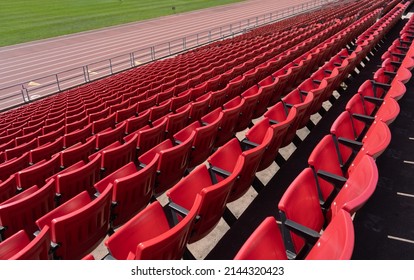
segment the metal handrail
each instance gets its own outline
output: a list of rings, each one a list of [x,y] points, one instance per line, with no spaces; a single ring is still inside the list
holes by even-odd
[[[129,53],[116,56],[109,59],[102,60],[86,65],[74,68],[57,73],[3,88],[0,88],[0,112],[55,94],[74,87],[107,77],[111,75],[150,63],[156,60],[164,59],[208,44],[213,42],[230,38],[243,34],[252,29],[291,17],[296,15],[314,10],[324,5],[341,1],[339,0],[314,0],[308,2],[273,12],[235,22],[208,30],[188,35],[182,38],[140,49]],[[105,74],[99,75],[103,70]],[[7,103],[13,103],[8,106]]]

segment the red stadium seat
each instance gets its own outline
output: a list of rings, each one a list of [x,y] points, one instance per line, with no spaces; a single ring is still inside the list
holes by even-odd
[[[51,159],[47,160],[43,160],[39,162],[16,173],[16,180],[17,186],[19,190],[24,190],[36,185],[41,188],[45,183],[45,180],[60,171],[60,159],[59,155],[54,155]]]
[[[97,247],[106,236],[110,227],[110,212],[112,192],[112,186],[110,185],[96,198],[92,200],[86,191],[82,192],[57,208],[51,211],[37,220],[36,223],[41,230],[46,226],[50,226],[51,239],[57,246],[53,248],[54,259],[62,259],[69,260],[80,259]]]
[[[348,212],[341,210],[330,223],[305,258],[307,260],[349,260],[351,259],[354,247],[355,237],[353,222],[351,216]]]
[[[0,260],[49,260],[50,258],[49,251],[51,246],[50,233],[49,227],[45,226],[36,236],[35,238],[31,239],[29,234],[25,231],[21,230],[3,242],[0,243]]]
[[[55,194],[55,180],[50,180],[47,184],[40,188],[41,187],[34,186],[19,194],[0,204],[0,222],[1,220],[0,230],[1,236],[3,240],[11,236],[20,230],[23,229],[31,233],[35,232],[36,230],[35,220],[54,209],[55,204],[54,200]]]
[[[113,258],[121,260],[130,259],[155,260],[178,259],[182,259],[189,235],[201,203],[201,199],[198,195],[191,208],[186,211],[185,217],[179,212],[172,211],[172,215],[181,220],[177,224],[171,227],[168,221],[164,210],[159,202],[154,202],[147,207],[126,223],[116,232],[105,241],[105,244]]]
[[[155,193],[158,194],[163,192],[170,188],[174,185],[183,177],[189,161],[192,144],[196,133],[193,131],[188,138],[184,140],[179,144],[175,146],[171,140],[167,139],[142,155],[138,159],[141,164],[146,165],[150,163],[157,154],[159,155],[159,159],[157,169],[157,175],[155,187]]]
[[[150,163],[143,168],[137,170],[134,163],[131,162],[122,167],[95,184],[95,189],[101,194],[108,185],[113,184],[113,193],[112,200],[115,205],[112,209],[113,222],[112,222],[115,227],[125,223],[137,213],[146,207],[149,203],[154,193],[156,170],[159,157],[157,154]]]
[[[74,164],[79,161],[88,161],[88,157],[95,151],[96,141],[96,136],[93,136],[88,139],[87,139],[85,143],[77,143],[68,148],[64,150],[60,153],[61,162],[61,166],[62,168],[66,168]]]
[[[282,236],[278,225],[274,217],[267,217],[255,230],[244,244],[240,249],[234,259],[237,260],[287,260],[286,250]]]
[[[192,144],[192,148],[188,165],[189,168],[195,167],[206,160],[208,156],[212,153],[216,139],[218,130],[223,116],[219,107],[216,110],[203,117],[199,122],[197,121],[187,126],[183,129],[175,134],[174,137],[176,143],[180,143],[186,140],[190,136],[193,131],[195,131],[194,139]]]
[[[167,195],[170,201],[186,209],[190,209],[194,202],[197,195],[201,195],[201,205],[197,214],[200,218],[194,226],[189,237],[188,243],[193,243],[203,238],[213,230],[222,216],[225,210],[229,195],[243,166],[244,159],[240,157],[234,168],[228,176],[224,178],[216,175],[208,169],[206,165],[202,164],[194,169],[190,174],[180,181],[173,187],[167,191]]]
[[[30,163],[36,163],[44,159],[48,160],[55,154],[59,153],[63,148],[63,137],[59,137],[54,141],[43,145],[30,151],[29,155],[30,157]]]
[[[94,195],[94,185],[100,178],[100,167],[101,155],[97,154],[90,162],[86,163],[82,161],[76,164],[72,165],[72,168],[68,168],[54,175],[52,178],[55,178],[56,182],[56,191],[57,197],[59,204],[63,203],[83,191],[88,191],[91,196]]]

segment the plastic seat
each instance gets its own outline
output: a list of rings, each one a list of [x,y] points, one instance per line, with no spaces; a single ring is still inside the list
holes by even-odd
[[[79,129],[81,129],[87,125],[88,125],[89,121],[88,122],[89,117],[87,116],[84,117],[84,118],[74,122],[70,122],[70,119],[69,121],[67,117],[65,121],[66,122],[65,129],[65,133],[68,134]]]
[[[1,203],[12,197],[16,194],[17,194],[17,187],[15,177],[15,175],[13,175],[4,181],[0,181],[0,203]]]
[[[105,118],[94,121],[91,124],[92,133],[95,134],[96,134],[108,128],[113,128],[115,127],[116,119],[116,113],[113,113],[106,117]]]
[[[284,243],[278,224],[274,217],[267,217],[255,230],[250,236],[240,249],[236,255],[234,259],[237,260],[287,260],[286,250]]]
[[[321,235],[316,243],[308,253],[305,259],[308,260],[349,260],[351,259],[354,247],[355,237],[353,222],[351,216],[348,212],[341,210],[331,222]]]
[[[143,127],[137,131],[125,137],[125,141],[129,141],[133,136],[133,134],[137,133],[137,144],[136,142],[137,156],[138,156],[148,151],[148,150],[162,142],[165,138],[167,123],[167,119],[163,118],[153,123],[153,128],[148,125]]]
[[[134,136],[122,145],[118,141],[118,145],[116,147],[112,147],[106,148],[101,151],[102,158],[101,159],[101,170],[104,175],[103,176],[110,174],[128,163],[132,161],[135,161],[136,157],[136,145],[138,136],[135,134]]]
[[[66,134],[62,137],[64,137],[64,147],[66,148],[70,147],[78,142],[80,142],[84,143],[88,137],[92,136],[92,124],[90,124],[86,126],[83,129],[77,130],[68,134]]]
[[[97,198],[92,199],[86,191],[80,193],[68,201],[40,218],[36,222],[37,226],[42,229],[46,226],[50,226],[51,239],[57,246],[53,248],[53,253],[54,259],[62,259],[69,260],[80,259],[98,246],[106,236],[110,227],[110,214],[112,191],[112,186],[110,185]]]
[[[320,205],[317,184],[314,177],[314,174],[311,168],[306,168],[297,176],[287,189],[280,200],[278,206],[282,224],[281,229],[288,256],[288,258],[296,258],[305,255],[308,251],[311,244],[307,243],[305,238],[291,230],[291,228],[300,230],[298,232],[306,232],[306,228],[318,233],[322,230],[326,222],[324,214]],[[303,236],[307,237],[304,233]]]
[[[190,109],[189,117],[190,121],[197,121],[201,119],[201,117],[208,113],[209,109],[209,105],[211,97],[211,95],[204,95],[200,97],[197,100],[190,103],[191,108]]]
[[[45,180],[50,177],[54,174],[60,172],[60,159],[59,155],[54,155],[51,159],[47,160],[43,160],[39,162],[16,173],[16,183],[19,190],[24,190],[36,185],[41,188],[45,183]]]
[[[143,168],[137,170],[135,164],[131,162],[120,168],[95,184],[95,189],[99,192],[103,192],[106,187],[110,184],[113,184],[113,191],[112,200],[115,205],[112,209],[111,213],[113,218],[112,224],[116,227],[123,224],[148,205],[154,193],[156,170],[159,157],[157,154],[150,163]]]
[[[98,131],[99,124],[104,124],[107,117],[108,117],[110,108],[105,108],[107,109],[102,109],[92,112],[94,113],[90,112],[88,115],[88,123],[92,123],[97,122],[96,126]],[[104,104],[102,102],[102,108],[104,108]],[[110,121],[112,121],[112,117],[111,116]]]
[[[30,141],[26,143],[20,145],[10,149],[6,149],[5,152],[5,157],[7,161],[11,159],[19,157],[23,154],[30,151],[31,150],[37,148],[37,139],[35,138]]]
[[[41,135],[42,135],[42,129],[40,128],[35,131],[27,134],[22,135],[24,136],[19,136],[15,138],[16,146],[18,146],[24,144]]]
[[[2,239],[6,239],[22,229],[33,234],[36,230],[35,220],[55,208],[55,204],[54,200],[55,194],[55,180],[50,180],[47,184],[40,188],[41,187],[34,186],[14,196],[0,204],[0,231]]]
[[[229,202],[235,201],[246,193],[254,180],[255,174],[260,163],[261,159],[273,136],[273,130],[268,130],[261,143],[251,143],[246,139],[240,142],[235,138],[231,140],[223,146],[218,149],[214,154],[209,157],[207,161],[213,169],[218,169],[230,174],[234,169],[239,157],[244,157],[243,167],[237,180],[229,196],[228,201]]]
[[[145,100],[141,101],[138,102],[136,112],[139,114],[147,110],[156,105],[156,101],[157,97],[158,96],[154,95]]]
[[[399,67],[399,64],[395,65],[396,64],[390,60],[392,59],[389,58],[385,59],[381,65],[381,66],[389,75],[393,75],[395,80],[399,81],[405,84],[411,79],[412,75],[412,74],[407,68],[403,67]]]
[[[350,174],[343,188],[339,192],[333,200],[327,216],[331,219],[337,215],[341,209],[343,209],[352,215],[362,207],[375,191],[378,181],[378,170],[374,159],[368,155],[363,155]]]
[[[246,102],[244,98],[237,96],[229,101],[223,105],[223,108],[221,112],[223,115],[219,130],[216,138],[215,147],[219,147],[223,145],[227,142],[232,138],[235,137],[238,127],[238,123],[241,113],[242,115],[242,110]]]
[[[166,116],[167,120],[166,135],[166,139],[170,139],[173,140],[173,135],[182,129],[188,124],[190,114],[191,106],[189,103],[188,105],[178,108],[175,113],[172,113]]]
[[[55,141],[38,147],[30,151],[29,155],[30,157],[30,163],[34,164],[44,159],[49,160],[52,156],[53,155],[59,153],[63,148],[64,143],[63,142],[63,137],[58,137]]]
[[[290,107],[294,106],[296,109],[296,117],[293,122],[289,131],[287,139],[293,139],[294,135],[296,134],[296,130],[303,128],[309,120],[311,112],[310,112],[313,108],[314,100],[312,90],[305,95],[301,93],[299,89],[295,89],[281,99],[285,107]]]
[[[198,123],[198,121],[194,122],[175,134],[174,137],[176,143],[180,143],[186,140],[190,136],[193,131],[195,131],[194,139],[192,144],[192,148],[188,165],[188,168],[191,168],[200,164],[206,160],[208,156],[212,153],[217,136],[218,131],[223,115],[220,108],[217,108],[216,110],[203,117]]]
[[[81,192],[85,190],[88,191],[91,196],[95,193],[94,185],[100,178],[100,167],[101,155],[97,154],[96,156],[87,163],[81,161],[62,171],[54,175],[52,178],[55,178],[56,182],[56,193],[59,204],[65,202]]]
[[[0,260],[49,260],[50,258],[49,252],[51,243],[49,227],[45,226],[36,236],[35,238],[31,239],[29,234],[25,231],[21,230],[3,242],[0,243]]]
[[[187,176],[167,191],[167,196],[173,203],[190,210],[198,194],[201,196],[201,205],[197,214],[200,218],[192,229],[189,238],[188,243],[193,243],[203,238],[211,232],[215,227],[224,213],[229,195],[242,168],[244,159],[240,157],[234,168],[228,176],[224,178],[210,169],[204,164],[202,164],[196,168]]]
[[[65,168],[70,166],[74,164],[79,161],[88,161],[88,157],[95,151],[96,136],[93,136],[88,139],[87,139],[85,143],[77,143],[59,153],[60,154],[61,162],[61,168]]]
[[[48,133],[38,137],[37,139],[38,141],[38,147],[39,147],[46,144],[50,142],[53,142],[60,137],[63,137],[64,135],[65,127],[63,126],[56,130]]]
[[[105,244],[113,258],[121,260],[130,259],[155,260],[178,259],[182,259],[189,235],[201,203],[201,198],[198,196],[184,218],[178,211],[171,214],[181,221],[171,227],[168,220],[165,212],[160,203],[156,201],[151,204],[125,224],[116,232],[105,241]]]
[[[260,92],[256,91],[257,86],[253,86],[245,91],[241,95],[245,102],[244,102],[240,112],[240,115],[236,131],[241,131],[245,129],[250,125],[253,118],[254,111],[258,103],[258,101],[260,97]]]
[[[0,180],[4,181],[4,180],[8,179],[11,175],[29,166],[29,160],[30,162],[29,153],[27,152],[23,154],[20,157],[9,160],[1,164],[0,165]]]
[[[116,111],[116,115],[115,117],[116,123],[120,123],[132,117],[136,116],[136,105],[132,105],[127,108]]]
[[[126,120],[126,131],[124,131],[128,134],[130,134],[138,130],[147,125],[149,125],[149,120],[150,112],[148,111],[142,112],[139,116],[130,118]]]
[[[105,130],[100,132],[101,133],[96,134],[96,149],[98,150],[102,149],[111,144],[117,141],[118,141],[122,142],[125,135],[126,122],[119,124],[116,128],[112,129],[108,129],[108,131]]]
[[[193,131],[188,138],[184,140],[179,144],[175,146],[173,142],[169,139],[159,144],[139,157],[138,160],[141,165],[147,165],[152,161],[155,155],[159,154],[159,159],[157,167],[157,176],[155,186],[155,193],[158,194],[162,193],[174,185],[183,177],[189,161],[192,144],[196,133]]]
[[[275,160],[279,150],[283,142],[285,136],[289,128],[289,126],[294,117],[292,109],[291,112],[286,119],[283,119],[284,112],[280,112],[279,116],[282,116],[276,124],[274,120],[270,120],[269,118],[265,117],[260,121],[255,124],[252,128],[247,131],[245,136],[247,140],[253,143],[258,144],[263,142],[268,130],[272,130],[272,137],[265,152],[262,157],[258,167],[257,166],[257,171],[261,171],[269,167]],[[276,118],[278,117],[276,112],[278,109],[283,110],[281,103],[277,103],[281,105],[276,105],[270,110],[272,110],[269,114]]]
[[[163,117],[169,113],[170,112],[170,108],[171,100],[167,100],[156,106],[155,106],[150,109],[149,108],[150,114],[150,119],[149,117],[150,122],[153,122]]]

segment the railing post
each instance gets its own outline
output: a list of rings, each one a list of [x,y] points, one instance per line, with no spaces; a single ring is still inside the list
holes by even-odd
[[[58,91],[61,92],[60,83],[59,84],[58,74],[55,74],[57,86],[58,87]]]
[[[169,41],[168,43],[169,55],[171,55],[171,42]]]
[[[222,27],[220,25],[220,37],[221,39],[223,35],[222,34]]]
[[[199,46],[199,33],[197,33],[197,46]]]
[[[133,53],[131,51],[130,56],[130,63],[132,69],[135,65],[135,62]]]
[[[23,102],[26,103],[27,101],[26,102],[25,92],[25,88],[23,84],[21,84],[21,91]]]
[[[86,84],[89,80],[89,75],[87,66],[83,66],[84,80]]]
[[[111,76],[113,74],[112,61],[112,59],[109,59],[110,69]]]
[[[209,41],[208,41],[210,44],[211,40],[211,30],[209,30],[209,36],[208,34]]]
[[[230,33],[232,33],[232,24],[230,24]]]
[[[155,59],[155,48],[153,45],[150,49],[151,55],[151,60],[154,61]]]
[[[186,50],[186,37],[184,37],[183,40],[183,50]]]

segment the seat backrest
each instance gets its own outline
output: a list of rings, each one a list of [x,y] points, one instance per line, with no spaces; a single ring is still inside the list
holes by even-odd
[[[123,144],[117,147],[109,149],[105,149],[101,152],[102,156],[101,167],[106,175],[110,174],[119,168],[120,168],[130,162],[135,160],[136,148],[137,140],[138,136],[135,134],[131,139]]]
[[[50,239],[49,227],[45,226],[37,235],[33,240],[30,240],[29,235],[23,230],[19,231],[12,236],[6,240],[0,243],[0,260],[49,260]]]
[[[187,176],[175,185],[174,187],[167,191],[167,195],[171,201],[187,209],[191,208],[198,193],[201,196],[202,200],[198,215],[200,218],[194,226],[189,237],[189,243],[195,242],[201,239],[211,232],[217,224],[222,216],[226,207],[228,197],[233,186],[242,169],[244,159],[240,157],[234,169],[228,177],[219,182],[213,182],[210,172],[206,166],[207,165],[202,164],[196,168]]]
[[[112,200],[118,205],[113,209],[112,213],[114,217],[113,225],[116,226],[120,225],[128,221],[133,216],[147,206],[151,199],[154,191],[156,171],[159,155],[155,155],[152,161],[140,170],[136,170],[135,164],[132,162],[119,169],[102,180],[95,184],[95,188],[101,193],[111,182],[113,185],[113,195]]]
[[[339,176],[344,176],[344,171],[341,169],[342,163],[339,158],[341,156],[338,152],[332,135],[326,135],[315,147],[312,152],[308,159],[309,166],[313,169],[316,174],[319,172],[325,172]],[[326,200],[332,192],[334,188],[332,184],[327,181],[323,179],[318,177],[318,186],[320,190],[322,198],[320,199]]]
[[[70,133],[64,135],[64,147],[67,148],[77,143],[78,142],[85,142],[86,139],[92,135],[92,124],[89,124],[83,128]]]
[[[153,147],[162,142],[165,138],[167,127],[167,119],[163,118],[156,121],[151,128],[143,128],[137,131],[138,136],[137,141],[137,155],[139,156],[151,149]]]
[[[236,96],[223,105],[223,109],[222,111],[223,117],[220,126],[220,130],[218,131],[217,138],[215,146],[218,147],[224,144],[233,137],[238,129],[238,123],[241,112],[245,102],[245,99],[240,97],[241,96]]]
[[[189,162],[191,149],[193,141],[194,141],[195,133],[194,131],[187,139],[178,145],[167,149],[164,149],[159,152],[160,158],[158,164],[158,175],[156,185],[156,192],[162,192],[171,187],[180,180],[183,176],[187,167]]]
[[[9,237],[18,231],[22,229],[26,230],[26,232],[33,233],[37,230],[35,223],[36,219],[44,215],[55,207],[54,197],[55,197],[55,180],[49,180],[46,185],[29,195],[17,200],[14,200],[9,203],[4,202],[0,207],[0,221],[2,226],[7,228],[2,236],[6,238]]]
[[[56,180],[56,192],[59,197],[59,203],[63,203],[63,202],[68,200],[84,190],[88,191],[90,195],[94,195],[94,185],[99,179],[100,168],[101,154],[98,153],[90,162],[74,170],[61,174],[57,175]]]
[[[41,188],[45,183],[45,180],[60,171],[60,159],[59,155],[55,155],[50,159],[46,161],[44,160],[34,165],[20,171],[16,175],[16,180],[18,188],[22,189],[26,189],[32,186],[36,185]]]
[[[201,198],[197,196],[192,207],[184,218],[176,225],[169,230],[151,239],[139,243],[134,253],[129,255],[128,258],[148,260],[173,259],[181,259],[183,255],[191,229],[193,225],[201,204]]]
[[[125,131],[126,123],[124,122],[120,124],[115,128],[108,131],[98,133],[96,136],[96,148],[98,149],[102,149],[111,144],[117,141],[118,141],[122,142],[125,135]]]
[[[150,113],[149,110],[140,114],[139,116],[135,117],[128,118],[126,121],[126,133],[129,134],[130,134],[136,131],[149,124],[149,117]]]
[[[294,250],[294,253],[299,253],[305,245],[304,240],[298,235],[294,233],[290,233],[288,229],[284,225],[285,221],[288,220],[298,223],[319,233],[325,223],[325,219],[320,206],[317,187],[314,175],[312,169],[306,168],[297,176],[287,189],[280,200],[278,206],[280,212],[282,223],[282,230],[286,246],[288,250]]]
[[[64,126],[59,126],[56,129],[46,133],[44,129],[44,132],[42,136],[38,136],[37,138],[39,147],[47,143],[55,141],[58,137],[64,136],[65,132],[64,133],[65,129]],[[43,127],[45,128],[47,126]]]
[[[359,162],[350,173],[349,177],[344,186],[339,192],[333,201],[330,208],[330,216],[333,218],[342,208],[351,214],[352,214],[362,207],[371,196],[375,190],[378,182],[378,170],[374,159],[368,155],[364,155]]]
[[[191,155],[189,163],[189,167],[193,167],[205,161],[210,154],[212,153],[222,119],[223,119],[223,114],[220,108],[218,108],[219,114],[210,119],[208,117],[211,113],[203,117],[201,121],[204,125],[195,129],[195,134],[192,147]]]
[[[8,179],[11,175],[29,166],[29,154],[30,153],[26,152],[19,157],[14,159],[9,160],[1,164],[0,165],[0,180],[4,181],[4,180]]]
[[[84,144],[80,143],[78,143],[67,149],[63,150],[60,154],[61,162],[61,166],[65,168],[66,168],[74,164],[79,161],[87,161],[89,156],[95,151],[96,136],[93,136],[88,139]]]
[[[354,246],[355,238],[353,222],[351,216],[348,212],[341,210],[329,224],[319,239],[310,251],[306,257],[306,260],[350,260],[352,256]]]
[[[112,127],[112,129],[115,125],[116,117],[116,113],[112,113],[114,114],[110,114],[109,116],[99,120],[93,121],[92,126],[92,130],[93,134],[96,134],[106,129]]]
[[[110,224],[110,216],[111,200],[113,187],[111,185],[106,188],[104,192],[100,194],[97,198],[93,200],[84,206],[68,214],[56,218],[51,221],[51,225],[52,241],[60,245],[54,254],[59,258],[72,260],[73,259],[81,259],[84,255],[89,253],[99,245],[106,236],[108,232]]]
[[[30,162],[32,163],[36,163],[44,159],[49,160],[52,156],[52,155],[56,154],[62,150],[63,148],[63,137],[59,137],[53,142],[40,146],[37,148],[30,151]]]
[[[6,160],[9,160],[14,158],[19,157],[25,153],[28,152],[33,149],[37,148],[37,139],[35,138],[30,141],[26,143],[20,145],[10,149],[6,149],[5,152],[5,156]]]
[[[172,113],[166,116],[167,120],[167,125],[166,129],[167,133],[166,138],[173,139],[173,135],[177,132],[183,128],[188,124],[190,114],[191,106],[192,105],[188,104],[185,106],[179,106],[175,113]]]
[[[255,230],[250,236],[240,249],[234,259],[237,260],[287,260],[286,250],[284,245],[282,236],[278,225],[274,217],[267,217]]]
[[[5,201],[13,196],[17,193],[17,187],[15,177],[15,175],[13,175],[4,181],[1,181],[0,184],[0,202],[1,204],[4,200]]]

